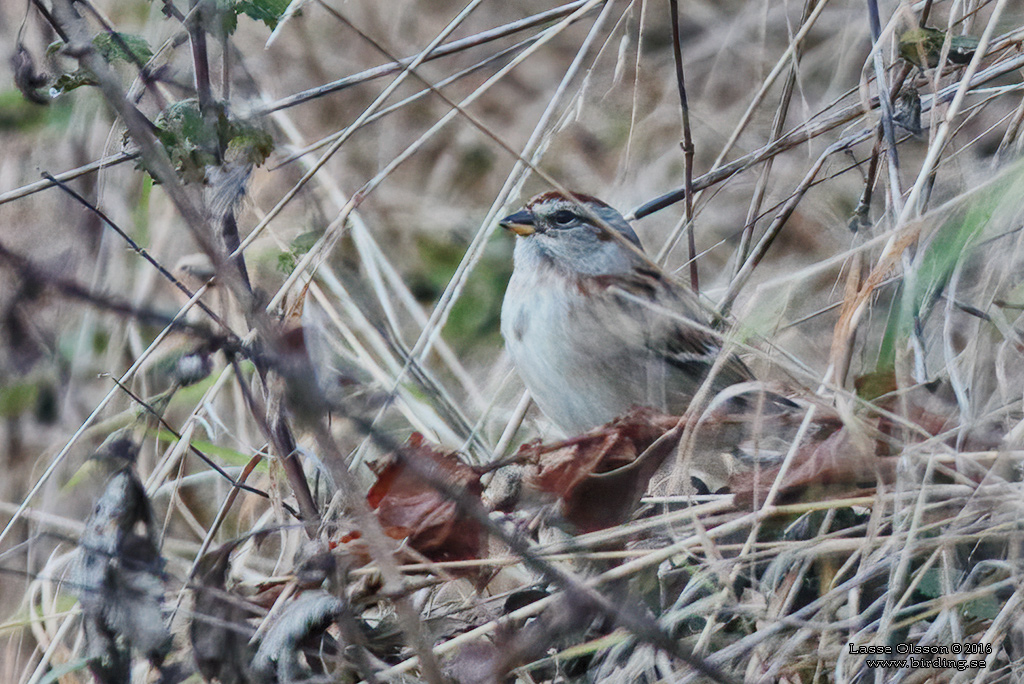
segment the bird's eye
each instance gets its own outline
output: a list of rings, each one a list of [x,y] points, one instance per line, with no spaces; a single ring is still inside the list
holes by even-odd
[[[561,226],[567,226],[573,223],[577,217],[573,212],[566,210],[561,210],[553,213],[552,219],[555,224]]]

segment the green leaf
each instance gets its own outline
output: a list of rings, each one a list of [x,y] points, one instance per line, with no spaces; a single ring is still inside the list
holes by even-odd
[[[233,125],[232,135],[228,143],[225,158],[229,161],[233,161],[252,164],[260,166],[272,152],[274,148],[273,139],[271,135],[259,127],[242,124]]]
[[[257,21],[261,21],[272,30],[276,27],[289,4],[289,0],[241,0],[234,5],[236,13],[244,14]]]
[[[214,444],[208,441],[192,438],[189,443],[205,455],[219,460],[221,465],[244,466],[250,462],[252,455],[243,453],[232,449]],[[180,439],[173,433],[166,430],[150,431],[150,436],[155,436],[159,441],[175,445]],[[265,460],[256,466],[255,470],[262,472],[267,472],[267,465]]]
[[[323,235],[323,231],[318,231],[314,230],[305,232],[299,235],[292,240],[287,251],[283,252],[278,255],[277,264],[278,270],[287,275],[294,271],[300,258],[307,253]]]
[[[124,62],[131,63],[136,61],[145,64],[152,58],[153,52],[145,39],[137,35],[119,32],[115,34],[104,32],[95,36],[92,41],[95,48],[102,58],[108,63]],[[119,41],[115,36],[120,37]]]
[[[1004,604],[994,596],[990,594],[963,603],[960,608],[967,617],[978,620],[993,620],[999,613]]]
[[[902,57],[908,61],[922,68],[933,68],[938,66],[943,46],[946,40],[946,32],[930,27],[917,27],[904,32],[899,39],[899,50]],[[950,46],[948,56],[949,61],[958,64],[965,64],[972,59],[979,43],[978,39],[970,36],[957,35],[950,37]]]
[[[91,86],[98,85],[98,81],[92,71],[84,67],[78,69],[73,72],[62,74],[56,78],[53,84],[53,88],[60,94],[66,93],[83,86]]]
[[[261,165],[274,149],[273,137],[257,124],[231,119],[222,103],[214,103],[208,117],[204,117],[197,100],[193,98],[173,103],[160,113],[155,122],[158,137],[182,178],[186,182],[201,182],[205,179],[207,167],[215,165],[220,161],[231,163]]]
[[[206,174],[206,167],[217,162],[217,130],[205,122],[196,99],[187,99],[169,105],[157,118],[154,124],[158,130],[157,135],[182,178],[186,182],[202,182]]]
[[[931,599],[939,597],[943,595],[941,584],[941,575],[937,568],[931,567],[922,576],[922,578],[918,585],[917,590],[926,597]]]

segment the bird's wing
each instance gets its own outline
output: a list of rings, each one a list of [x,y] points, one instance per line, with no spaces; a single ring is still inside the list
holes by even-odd
[[[609,284],[609,291],[614,291],[621,306],[639,306],[644,309],[643,324],[644,345],[648,351],[664,359],[666,363],[692,378],[702,381],[721,353],[721,339],[713,333],[706,323],[708,316],[694,295],[687,289],[654,272],[638,269],[628,275],[615,277],[613,285]],[[714,385],[720,388],[754,379],[753,374],[737,356],[730,354],[716,374]]]

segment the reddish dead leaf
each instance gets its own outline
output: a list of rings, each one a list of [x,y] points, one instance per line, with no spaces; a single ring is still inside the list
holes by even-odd
[[[524,483],[526,487],[555,496],[559,501],[564,519],[583,532],[606,528],[621,523],[632,514],[654,473],[676,446],[680,432],[676,432],[650,447],[675,426],[678,420],[647,409],[637,409],[628,414],[584,435],[553,445],[531,443],[521,447],[519,456],[528,462]]]
[[[879,481],[892,482],[895,470],[895,458],[877,456],[874,451],[876,441],[862,435],[856,436],[845,426],[822,441],[809,444],[798,451],[779,488],[776,504],[810,499],[819,500],[864,494],[864,487],[872,487]],[[737,506],[760,507],[780,471],[780,466],[738,473],[730,482],[730,487],[735,494]]]
[[[430,482],[442,481],[479,503],[482,489],[477,473],[452,453],[442,453],[426,442],[419,433],[414,433],[406,444],[385,465],[375,468],[378,478],[367,495],[368,504],[375,509],[386,534],[396,539],[406,539],[411,547],[433,561],[453,561],[479,558],[483,529],[477,521],[460,513],[456,504],[436,489]]]

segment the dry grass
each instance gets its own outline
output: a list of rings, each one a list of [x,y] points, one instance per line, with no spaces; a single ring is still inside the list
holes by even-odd
[[[873,53],[868,2],[684,2],[680,24],[693,154],[691,221],[681,201],[650,213],[648,202],[684,186],[687,172],[668,3],[581,1],[505,36],[486,32],[553,8],[550,3],[310,1],[268,41],[269,28],[244,16],[229,41],[229,110],[272,134],[275,151],[249,178],[237,214],[245,276],[226,257],[209,191],[179,181],[140,121],[113,114],[126,91],[151,122],[166,104],[194,96],[197,61],[180,23],[143,0],[95,5],[117,30],[146,37],[165,82],[145,87],[130,63],[42,108],[30,109],[13,89],[0,97],[0,247],[30,261],[0,260],[2,462],[8,475],[0,480],[0,596],[3,682],[86,681],[73,550],[103,485],[104,462],[88,458],[114,433],[142,444],[135,469],[157,514],[144,533],[159,539],[164,559],[162,604],[175,640],[167,661],[191,668],[189,627],[211,599],[208,551],[232,552],[227,589],[260,602],[261,616],[231,618],[269,641],[281,614],[315,591],[295,578],[302,561],[331,554],[307,544],[358,530],[366,547],[334,549],[340,570],[316,576],[346,603],[305,607],[326,612],[332,637],[353,647],[327,665],[340,682],[409,677],[481,682],[508,667],[516,681],[942,681],[1024,681],[1022,425],[1022,147],[1024,9],[1006,0],[885,4]],[[649,499],[642,518],[572,538],[545,525],[525,535],[525,514],[489,517],[488,549],[473,561],[434,562],[388,538],[362,501],[373,477],[367,466],[416,430],[475,464],[491,463],[529,439],[561,436],[527,403],[495,330],[512,247],[495,222],[535,192],[556,186],[588,192],[635,216],[637,233],[666,270],[688,279],[688,228],[696,244],[701,294],[729,318],[731,337],[758,373],[837,413],[849,438],[832,460],[890,464],[843,471],[825,463],[831,483],[792,478],[806,463],[794,447],[754,494],[734,480],[731,493]],[[896,41],[927,10],[930,25],[982,39],[970,62],[921,71],[899,58]],[[985,667],[874,669],[849,646],[975,646]],[[98,217],[38,174],[41,169],[65,180],[195,293],[210,260],[221,269],[201,311]],[[295,349],[308,349],[322,381],[340,371],[351,390],[326,419],[310,391]],[[888,119],[887,93],[919,93],[923,130],[916,136]],[[20,38],[40,63],[53,32],[33,9]],[[182,389],[178,357],[201,346],[210,376]],[[13,53],[25,6],[0,5],[0,42]],[[225,94],[221,44],[209,37],[213,96]],[[868,411],[872,378],[893,392]],[[452,40],[459,50],[425,61],[429,47]],[[102,31],[98,19],[83,9],[85,36]],[[467,568],[484,568],[488,583],[466,580]],[[159,186],[132,161],[138,149]],[[531,586],[546,590],[541,601],[521,599]],[[396,57],[411,57],[401,68],[376,69]],[[468,520],[482,512],[456,496]],[[169,326],[170,315],[200,327]],[[139,656],[134,678],[148,676]]]

